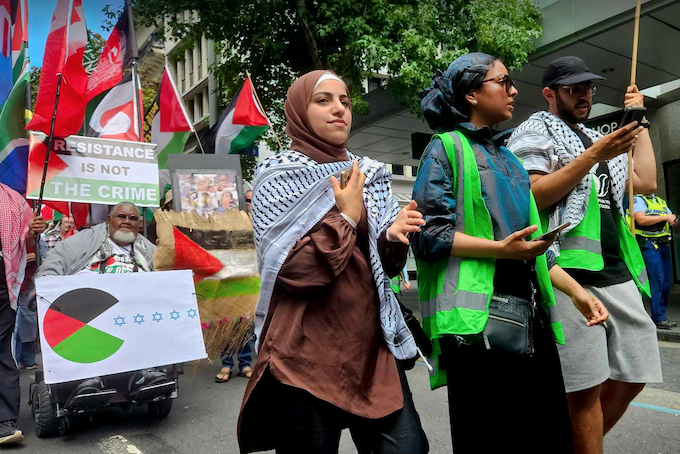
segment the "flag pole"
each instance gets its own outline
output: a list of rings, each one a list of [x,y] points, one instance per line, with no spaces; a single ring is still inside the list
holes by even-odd
[[[632,58],[630,85],[633,86],[636,82],[636,76],[638,52],[639,32],[639,28],[641,8],[641,0],[637,0],[635,16]],[[633,235],[635,235],[635,222],[633,206],[634,195],[633,182],[633,155],[634,145],[628,152],[628,189],[630,221],[630,230]]]
[[[60,95],[60,90],[63,74],[58,72],[57,77],[57,83],[56,92],[53,115],[51,120],[50,131],[48,138],[46,155],[45,160],[42,177],[37,205],[37,215],[41,215],[41,209],[46,181],[46,176],[48,169],[49,161],[53,143],[57,112]]]
[[[279,146],[281,151],[285,151],[280,141],[278,136],[275,131],[273,126],[266,113],[265,109],[264,109],[255,89],[250,73],[246,69],[246,74],[248,78],[251,82],[251,89],[257,101],[259,106],[267,121],[270,127],[270,131],[274,134],[275,139]]]
[[[205,152],[200,139],[195,128],[192,127],[192,129],[196,138],[197,142],[202,154],[205,154]]]
[[[142,110],[140,104],[139,92],[140,88],[138,84],[139,81],[137,71],[138,57],[135,57],[131,64],[134,98],[134,108],[137,112],[136,119],[140,141],[144,140],[143,131],[143,127]],[[147,230],[146,207],[142,207],[143,233],[144,237],[147,237]]]

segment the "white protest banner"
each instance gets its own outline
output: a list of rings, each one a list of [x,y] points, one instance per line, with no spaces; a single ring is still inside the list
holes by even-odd
[[[126,200],[140,207],[157,207],[159,203],[158,170],[155,144],[77,136],[71,136],[64,138],[55,138],[52,146],[43,199],[53,201],[97,203],[112,205]],[[41,133],[30,133],[30,143],[27,186],[26,192],[29,199],[38,199],[47,149],[47,136]]]
[[[41,343],[46,383],[59,383],[202,359],[206,357],[192,274],[189,270],[173,271],[40,277],[36,279],[38,311]]]

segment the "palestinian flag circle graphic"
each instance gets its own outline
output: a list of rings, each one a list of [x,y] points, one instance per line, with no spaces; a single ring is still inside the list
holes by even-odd
[[[45,339],[54,352],[66,360],[78,363],[93,363],[101,361],[111,356],[119,350],[125,341],[88,325],[91,321],[118,303],[117,299],[109,293],[93,288],[80,288],[65,293],[55,300],[47,310],[45,314],[42,328]]]

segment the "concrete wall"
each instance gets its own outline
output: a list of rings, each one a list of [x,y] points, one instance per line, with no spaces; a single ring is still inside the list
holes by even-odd
[[[680,158],[680,101],[676,101],[661,107],[650,110],[649,120],[651,124],[650,132],[655,151],[657,163],[657,194],[664,198],[667,198],[666,189],[666,183],[664,178],[663,163]],[[680,194],[673,194],[677,198]],[[680,174],[675,177],[680,178]]]

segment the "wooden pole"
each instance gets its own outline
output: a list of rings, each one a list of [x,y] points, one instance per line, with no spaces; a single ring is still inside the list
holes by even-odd
[[[636,75],[638,54],[639,32],[639,27],[641,8],[641,0],[637,0],[635,16],[632,58],[630,85],[633,86],[636,82]],[[635,235],[635,222],[633,206],[634,195],[633,184],[633,168],[634,164],[633,159],[633,154],[634,146],[628,152],[628,187],[630,222],[630,230],[633,235]]]
[[[133,112],[137,113],[135,121],[136,121],[140,141],[144,141],[143,124],[141,101],[139,94],[140,89],[137,68],[138,64],[138,60],[136,57],[132,62],[131,66],[133,86],[133,99],[134,105]],[[148,229],[146,215],[146,207],[142,207],[142,213],[141,211],[143,226],[143,233],[144,237],[148,237]]]
[[[270,131],[274,134],[275,139],[279,146],[281,151],[285,151],[280,141],[278,136],[275,131],[273,126],[266,113],[260,101],[255,89],[251,76],[246,69],[247,78],[251,81],[251,88],[261,110],[267,120],[270,127]]]

